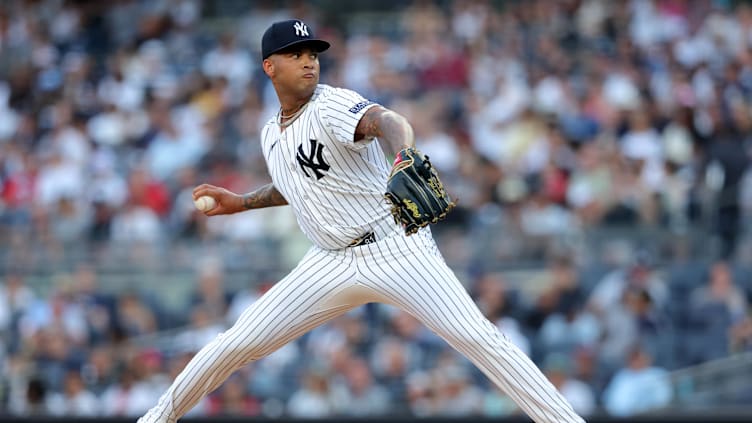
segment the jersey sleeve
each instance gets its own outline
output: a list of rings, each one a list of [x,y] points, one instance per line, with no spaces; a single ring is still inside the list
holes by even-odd
[[[330,94],[322,101],[320,114],[325,127],[334,137],[338,141],[352,148],[358,149],[364,147],[370,143],[373,139],[368,139],[360,140],[356,143],[354,139],[357,126],[360,120],[368,109],[377,105],[377,103],[367,100],[359,94],[351,90],[340,88],[334,88]]]

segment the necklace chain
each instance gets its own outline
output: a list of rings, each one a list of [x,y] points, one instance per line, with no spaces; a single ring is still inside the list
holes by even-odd
[[[290,118],[296,115],[303,107],[303,106],[308,103],[302,103],[294,109],[292,113],[289,115],[284,115],[282,107],[280,107],[280,111],[279,112],[281,117],[287,119],[285,118]]]
[[[289,115],[284,115],[281,106],[278,114],[277,119],[277,123],[281,128],[285,128],[290,125],[300,116],[307,106],[308,102],[306,102],[298,107],[298,109],[293,113]],[[285,118],[285,122],[281,121]]]

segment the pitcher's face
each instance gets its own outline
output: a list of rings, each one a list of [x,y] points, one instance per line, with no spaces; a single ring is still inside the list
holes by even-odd
[[[264,61],[264,70],[278,88],[287,93],[294,94],[308,94],[313,92],[318,84],[320,68],[318,57],[318,52],[308,47],[294,47],[294,48],[274,54]]]

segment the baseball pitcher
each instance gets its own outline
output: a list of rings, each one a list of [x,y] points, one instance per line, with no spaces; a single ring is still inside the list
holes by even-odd
[[[402,116],[349,90],[319,84],[319,54],[329,48],[329,42],[315,38],[312,29],[299,19],[273,23],[262,37],[263,68],[276,90],[281,106],[278,113],[262,128],[261,144],[272,183],[244,195],[206,184],[194,188],[194,199],[209,195],[217,205],[204,213],[209,216],[234,213],[265,207],[291,205],[300,228],[314,244],[295,268],[252,305],[239,318],[235,324],[199,351],[150,411],[138,421],[142,423],[171,423],[187,413],[200,399],[220,386],[234,371],[269,354],[308,331],[356,307],[372,301],[390,304],[409,312],[468,358],[537,422],[583,422],[529,358],[516,347],[485,318],[444,261],[427,225],[441,219],[453,206],[428,158],[415,149],[412,127]],[[397,157],[392,165],[385,159],[385,151]]]

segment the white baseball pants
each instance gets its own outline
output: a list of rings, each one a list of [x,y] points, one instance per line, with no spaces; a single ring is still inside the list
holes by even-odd
[[[236,370],[269,354],[312,329],[356,307],[369,302],[381,302],[401,308],[415,317],[469,359],[536,422],[584,422],[528,357],[508,340],[480,311],[444,261],[428,229],[424,229],[409,238],[397,230],[386,238],[370,244],[333,251],[312,247],[293,270],[245,311],[234,325],[200,350],[151,410],[138,423],[172,423],[185,414],[203,397],[217,388]]]

